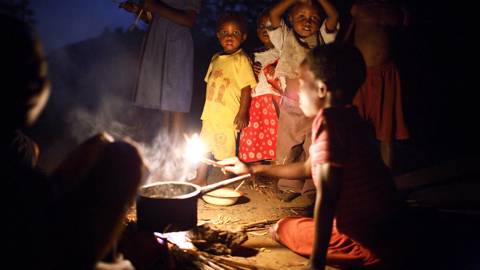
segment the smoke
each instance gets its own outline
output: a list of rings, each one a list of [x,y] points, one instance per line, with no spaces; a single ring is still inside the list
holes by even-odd
[[[118,97],[112,96],[105,96],[101,98],[99,110],[93,112],[88,110],[88,108],[80,107],[69,112],[68,111],[67,120],[70,134],[78,144],[85,139],[98,133],[106,131],[115,138],[121,138],[130,137],[137,132],[138,128],[130,124],[121,121],[120,119],[127,120],[133,118],[132,111],[130,108],[132,105]]]
[[[81,108],[71,111],[68,116],[71,135],[77,143],[81,143],[85,139],[101,132],[106,132],[113,136],[116,140],[126,140],[133,143],[139,150],[142,155],[149,172],[149,176],[147,180],[147,184],[159,181],[183,181],[191,179],[195,177],[195,170],[194,166],[185,155],[185,141],[173,141],[168,135],[160,129],[160,123],[142,125],[144,116],[137,114],[139,109],[135,107],[127,100],[122,99],[115,96],[104,96],[99,103],[99,109],[94,112],[89,111],[85,108]],[[157,134],[153,139],[145,139],[146,141],[139,140],[145,137],[145,132],[149,133],[153,132]],[[153,110],[149,113],[156,114]]]
[[[193,179],[196,173],[195,164],[190,161],[185,155],[186,151],[185,147],[186,147],[185,143],[181,142],[176,143],[171,140],[164,133],[160,133],[154,140],[152,144],[140,144],[138,149],[143,153],[144,161],[149,169],[151,174],[147,180],[147,184],[160,181],[184,181]]]
[[[49,71],[49,76],[52,82],[52,93],[47,108],[37,126],[35,134],[40,143],[42,150],[40,165],[47,172],[52,171],[74,147],[99,132],[107,132],[117,140],[129,140],[139,147],[150,173],[148,181],[183,180],[193,178],[195,169],[183,156],[184,141],[173,143],[161,129],[161,115],[159,111],[143,109],[134,106],[131,98],[134,90],[141,42],[144,33],[140,31],[126,32],[118,29],[113,32],[104,33],[97,38],[69,45],[48,55]]]

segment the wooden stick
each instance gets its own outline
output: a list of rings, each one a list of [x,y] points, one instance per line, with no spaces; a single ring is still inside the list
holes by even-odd
[[[221,262],[231,266],[234,267],[240,267],[246,269],[252,270],[256,270],[257,268],[257,267],[247,264],[238,262],[236,261],[230,260],[220,257],[216,258],[215,259]]]
[[[267,220],[256,222],[251,223],[243,225],[242,227],[245,229],[252,228],[257,226],[261,226],[270,225],[275,223],[279,220],[277,219],[273,219],[271,220]]]
[[[245,180],[244,180],[233,190],[236,191],[245,183]]]
[[[214,160],[203,157],[199,159],[201,160],[200,161],[208,165],[211,165],[215,167],[221,167],[223,166],[219,164],[215,161]]]

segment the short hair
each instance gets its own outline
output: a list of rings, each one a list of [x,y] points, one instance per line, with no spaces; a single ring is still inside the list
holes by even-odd
[[[261,19],[265,17],[267,17],[269,19],[271,8],[272,7],[268,7],[264,9],[258,14],[256,21],[257,26],[259,24]]]
[[[229,11],[231,12],[226,12],[221,15],[218,20],[217,25],[217,32],[219,31],[220,27],[224,24],[228,22],[234,22],[238,24],[240,28],[241,32],[246,34],[248,32],[248,28],[247,23],[244,16],[237,12],[235,12]]]
[[[366,73],[366,66],[362,56],[359,50],[351,45],[343,44],[328,44],[315,47],[309,52],[302,64],[306,65],[313,73],[316,79],[322,80],[327,85],[327,91],[331,91],[337,102],[344,104],[350,104],[356,92],[365,79]]]

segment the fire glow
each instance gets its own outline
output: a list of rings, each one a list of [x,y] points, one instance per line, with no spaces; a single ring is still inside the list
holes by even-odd
[[[199,134],[194,133],[191,137],[185,136],[186,142],[186,147],[185,156],[190,162],[195,163],[202,162],[208,165],[217,166],[218,166],[217,162],[214,161],[205,157],[207,150],[205,146],[202,142],[198,135]]]
[[[154,234],[157,240],[160,244],[165,244],[165,242],[168,242],[174,244],[180,248],[180,249],[187,250],[192,250],[196,249],[194,245],[191,242],[188,236],[188,231],[178,231],[180,232],[175,232],[163,233],[155,232]]]

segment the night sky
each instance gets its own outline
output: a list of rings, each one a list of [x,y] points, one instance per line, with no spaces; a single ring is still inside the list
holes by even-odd
[[[107,27],[112,31],[117,27],[128,27],[135,19],[133,15],[118,7],[118,3],[111,0],[97,0],[93,1],[75,0],[42,0],[40,1],[32,1],[31,7],[34,12],[35,25],[47,51],[61,47],[66,44],[74,43],[83,40],[97,36]]]

